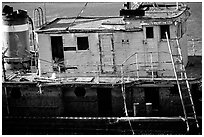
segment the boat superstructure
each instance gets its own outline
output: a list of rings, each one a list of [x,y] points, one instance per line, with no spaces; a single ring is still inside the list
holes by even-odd
[[[189,78],[187,63],[189,63],[187,49],[187,38],[186,34],[187,26],[186,22],[190,14],[188,6],[180,3],[131,3],[127,2],[124,9],[120,10],[120,16],[114,17],[69,17],[57,18],[36,30],[37,35],[38,59],[38,73],[16,74],[12,73],[6,77],[3,83],[3,114],[7,122],[9,118],[30,119],[41,119],[72,120],[105,121],[113,124],[127,122],[132,133],[135,134],[134,122],[151,122],[156,121],[181,122],[185,124],[187,132],[194,129],[199,128],[198,120],[192,95],[192,92],[196,92],[199,79],[195,77]]]

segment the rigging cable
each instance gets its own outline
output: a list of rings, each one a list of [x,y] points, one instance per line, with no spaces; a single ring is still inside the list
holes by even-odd
[[[126,101],[125,85],[124,77],[123,72],[123,64],[121,68],[122,77],[121,88],[123,98],[124,102],[123,100],[124,106],[125,114],[128,119],[128,122],[133,135],[135,135],[134,130],[133,130],[131,122],[129,118],[127,117],[129,117],[128,114],[127,106]]]
[[[84,11],[84,10],[88,4],[88,3],[87,1],[83,7],[74,20],[66,29],[67,30],[69,30],[70,26],[72,26],[75,22],[78,17],[80,17],[80,13],[81,15]]]

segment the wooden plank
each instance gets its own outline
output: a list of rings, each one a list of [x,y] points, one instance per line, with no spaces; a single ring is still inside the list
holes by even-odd
[[[122,117],[117,119],[122,122],[128,121],[137,122],[178,122],[180,121],[181,122],[186,120],[182,117]]]
[[[92,81],[94,77],[79,77],[74,81],[79,82],[91,82]]]
[[[6,116],[2,118],[9,119],[39,119],[60,119],[64,120],[62,119],[71,120],[116,120],[116,122],[125,122],[129,121],[134,122],[182,122],[186,120],[182,117],[40,117],[36,116],[38,117],[33,116],[35,117],[29,116]],[[188,117],[188,119],[192,119],[192,117]]]
[[[99,83],[116,83],[122,78],[116,78],[104,77],[100,77],[99,79]]]
[[[17,76],[19,74],[12,74],[8,76],[7,79],[8,80],[10,81],[11,80]]]
[[[135,85],[132,87],[175,87],[173,86],[175,85],[171,84],[167,83],[169,84],[145,84]]]

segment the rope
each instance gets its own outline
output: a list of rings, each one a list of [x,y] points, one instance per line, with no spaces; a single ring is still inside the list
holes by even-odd
[[[88,4],[88,2],[86,2],[84,6],[78,14],[74,20],[66,29],[66,30],[70,30],[69,29],[75,22],[78,17],[80,17],[80,13],[81,15]]]
[[[124,105],[125,113],[126,117],[130,117],[128,116],[128,112],[126,102],[125,90],[125,86],[123,72],[123,67],[122,65],[121,70],[122,78],[121,89],[124,102],[123,101]],[[128,119],[128,122],[133,135],[135,135],[134,131],[132,127],[132,125],[130,121],[130,119]]]

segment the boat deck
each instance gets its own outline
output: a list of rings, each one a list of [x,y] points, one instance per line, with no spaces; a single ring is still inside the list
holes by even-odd
[[[3,81],[3,86],[9,85],[12,86],[33,85],[31,84],[45,83],[43,84],[48,86],[57,85],[73,85],[73,84],[77,85],[100,86],[115,86],[120,85],[122,81],[121,76],[113,76],[115,75],[105,76],[70,76],[65,73],[55,73],[55,77],[54,78],[47,73],[41,76],[37,75],[37,73],[20,73],[20,71],[15,72],[15,73],[11,71],[6,71],[6,75],[7,81]],[[202,56],[192,56],[190,57],[189,58],[189,62],[187,67],[186,68],[188,79],[190,83],[197,83],[201,82],[202,76],[202,66],[201,62]],[[152,85],[153,83],[156,87],[158,83],[160,86],[164,86],[170,84],[174,84],[176,80],[174,77],[155,78],[149,77],[150,78],[144,77],[137,78],[133,77],[124,77],[124,81],[127,85],[133,83],[138,86],[143,86],[142,83],[148,82],[149,86],[154,86]],[[147,83],[146,84],[145,86],[148,86]],[[182,80],[184,79],[180,79],[178,80]]]

